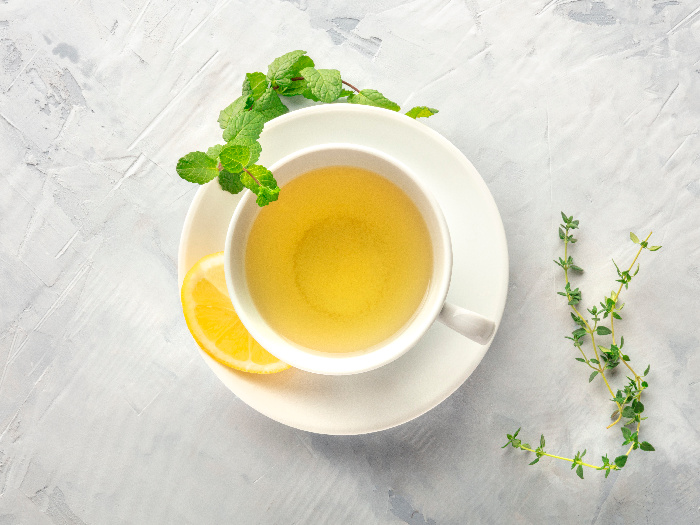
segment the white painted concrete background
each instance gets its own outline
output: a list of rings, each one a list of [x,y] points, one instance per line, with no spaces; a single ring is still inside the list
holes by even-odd
[[[700,523],[700,371],[698,313],[700,306],[700,5],[697,0],[641,2],[434,0],[320,1],[2,0],[0,14],[0,524],[225,523],[395,523],[424,524],[501,523]],[[366,436],[326,438],[280,426],[248,408],[220,384],[198,356],[182,318],[176,283],[176,253],[182,221],[196,188],[179,179],[173,170],[178,156],[216,141],[218,111],[238,95],[243,73],[263,69],[278,53],[303,48],[323,67],[336,67],[355,85],[379,89],[403,105],[426,104],[442,110],[426,123],[455,143],[480,170],[502,211],[511,253],[511,288],[502,328],[481,366],[456,394],[430,413],[397,429]],[[589,304],[613,287],[612,257],[627,262],[634,252],[627,232],[652,230],[663,250],[643,257],[640,272],[626,295],[627,319],[619,325],[635,364],[652,364],[643,437],[656,445],[656,453],[634,453],[626,469],[607,478],[590,470],[582,482],[561,462],[547,459],[530,468],[525,454],[498,448],[517,426],[531,442],[544,431],[551,451],[568,454],[587,447],[589,458],[621,452],[619,430],[604,431],[611,408],[600,382],[592,383],[562,336],[571,328],[569,315],[555,291],[563,284],[552,261],[560,247],[555,231],[561,208],[581,218],[582,230],[574,253],[588,272],[580,281]]]

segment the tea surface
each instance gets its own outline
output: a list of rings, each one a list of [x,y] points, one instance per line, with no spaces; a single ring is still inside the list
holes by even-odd
[[[430,236],[424,220],[416,206],[404,192],[393,183],[373,172],[353,167],[339,166],[310,171],[282,186],[283,197],[260,211],[247,241],[245,260],[247,281],[251,295],[260,313],[276,332],[303,346],[324,352],[346,352],[364,349],[388,339],[408,322],[419,307],[428,288],[433,265]]]

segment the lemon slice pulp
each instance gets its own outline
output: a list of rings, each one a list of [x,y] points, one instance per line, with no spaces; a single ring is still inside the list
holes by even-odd
[[[184,279],[181,291],[181,298],[185,320],[192,335],[201,348],[216,360],[227,366],[242,371],[263,374],[276,373],[291,367],[268,352],[253,339],[239,319],[230,300],[225,280],[224,267],[224,252],[219,252],[207,256],[198,261],[189,271]]]

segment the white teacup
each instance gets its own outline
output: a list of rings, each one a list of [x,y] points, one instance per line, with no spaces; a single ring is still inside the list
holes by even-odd
[[[355,166],[378,173],[402,189],[411,199],[422,214],[430,235],[433,252],[433,271],[425,298],[412,318],[399,332],[385,341],[368,349],[345,353],[327,353],[304,347],[275,332],[258,311],[248,290],[245,268],[245,249],[249,233],[260,210],[255,201],[256,197],[252,192],[246,192],[237,206],[229,227],[225,247],[225,271],[227,286],[233,305],[241,320],[252,336],[266,349],[281,360],[297,368],[314,373],[334,375],[352,374],[372,370],[395,360],[416,344],[436,319],[470,339],[481,344],[488,343],[494,332],[496,323],[476,313],[445,302],[450,282],[452,269],[452,248],[448,227],[439,205],[428,189],[408,167],[384,153],[367,147],[349,144],[325,144],[301,150],[280,160],[270,168],[281,187],[291,180],[312,170],[333,166]]]

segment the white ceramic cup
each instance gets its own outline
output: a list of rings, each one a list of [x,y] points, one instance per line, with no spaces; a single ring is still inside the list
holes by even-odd
[[[348,353],[327,353],[304,347],[275,332],[260,314],[249,293],[245,271],[245,249],[250,231],[260,209],[255,202],[256,196],[248,190],[238,204],[229,226],[225,247],[225,271],[227,287],[234,307],[242,322],[254,338],[273,355],[292,366],[309,372],[332,375],[344,375],[369,371],[391,362],[412,348],[437,319],[468,338],[481,344],[487,344],[495,330],[495,323],[479,314],[445,302],[450,282],[452,269],[452,249],[449,230],[439,205],[423,182],[405,165],[380,151],[367,147],[349,144],[324,144],[300,150],[280,160],[270,168],[280,187],[308,171],[331,166],[354,166],[370,170],[381,175],[398,186],[410,197],[422,214],[430,235],[433,251],[433,271],[426,296],[413,317],[400,331],[387,340],[370,348]],[[279,198],[285,198],[283,189]]]

